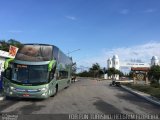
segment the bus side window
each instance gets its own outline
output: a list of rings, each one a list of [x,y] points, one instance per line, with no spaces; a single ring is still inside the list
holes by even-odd
[[[52,69],[50,72],[49,77],[50,82],[54,77],[54,75],[56,70],[56,66],[53,68]]]
[[[59,71],[59,79],[67,79],[68,77],[68,72],[66,71]]]
[[[59,80],[59,74],[58,71],[55,75],[56,80]]]

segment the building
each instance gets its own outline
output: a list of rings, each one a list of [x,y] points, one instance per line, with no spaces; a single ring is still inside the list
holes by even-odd
[[[151,66],[156,65],[160,65],[159,62],[159,60],[157,56],[153,56],[151,59]]]
[[[112,68],[112,58],[109,58],[107,61],[107,68]]]
[[[107,62],[107,69],[112,68],[114,68],[118,70],[120,69],[120,64],[118,55],[114,55],[113,57],[108,59]],[[108,74],[105,74],[104,77],[104,79],[112,79],[113,78],[117,80],[119,79],[119,75],[117,74],[113,75],[115,76],[111,75],[113,76],[108,76]]]
[[[9,53],[9,52],[4,51],[0,50],[0,76],[1,74],[1,73],[4,69],[4,63],[6,58],[14,58],[14,56],[11,56]]]
[[[10,46],[9,52],[4,51],[0,50],[0,77],[1,79],[1,72],[5,71],[4,70],[4,64],[6,59],[9,58],[15,58],[16,54],[18,50],[18,48],[13,46]],[[0,79],[0,90],[2,87],[2,80]]]
[[[113,57],[108,59],[107,62],[107,69],[111,68],[115,68],[115,69],[119,70],[120,66],[119,59],[118,55],[114,55]]]
[[[112,67],[113,67],[118,70],[119,70],[120,67],[119,63],[119,59],[118,55],[114,55],[112,59]]]

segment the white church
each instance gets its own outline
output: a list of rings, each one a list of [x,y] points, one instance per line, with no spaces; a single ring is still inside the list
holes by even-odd
[[[160,65],[160,62],[157,56],[153,56],[151,60],[151,66],[156,65]]]
[[[107,61],[107,69],[112,68],[114,68],[118,70],[120,69],[120,63],[118,55],[114,55],[113,58],[109,58]],[[117,73],[115,76],[111,76],[111,77],[107,75],[109,74],[105,74],[104,77],[104,79],[110,79],[114,77],[114,79],[117,79],[115,80],[119,79],[119,75]]]

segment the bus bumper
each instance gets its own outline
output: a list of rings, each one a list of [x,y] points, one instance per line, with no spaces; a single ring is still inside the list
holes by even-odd
[[[10,89],[13,87],[9,87],[9,88],[4,89],[4,95],[10,97],[26,98],[32,98],[45,99],[49,97],[48,90],[47,89],[43,91],[39,91],[36,89],[24,89],[20,88]]]
[[[16,97],[21,98],[32,98],[45,99],[49,97],[46,93],[35,94],[25,93],[19,93],[15,92],[17,93],[11,91],[8,93],[4,92],[5,96],[11,97],[15,97],[18,98]]]

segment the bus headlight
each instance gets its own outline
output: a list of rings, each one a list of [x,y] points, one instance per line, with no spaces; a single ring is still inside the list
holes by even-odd
[[[12,90],[16,89],[12,86],[10,86],[10,89]]]
[[[37,90],[41,91],[46,91],[48,89],[46,88],[41,88]]]

